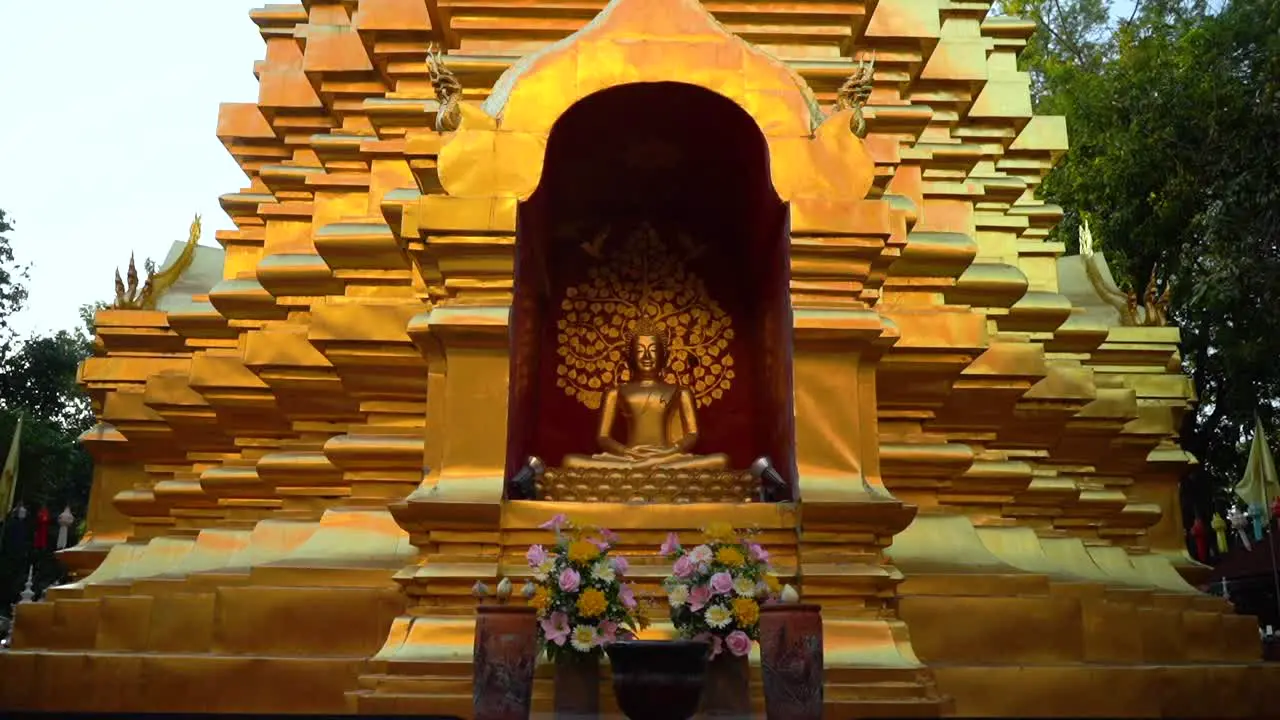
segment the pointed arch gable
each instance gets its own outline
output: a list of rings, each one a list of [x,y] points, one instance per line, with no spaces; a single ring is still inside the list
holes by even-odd
[[[560,116],[585,97],[610,88],[637,83],[679,82],[706,89],[733,101],[752,118],[768,142],[773,185],[784,202],[802,198],[841,206],[862,200],[871,186],[875,168],[861,141],[848,131],[847,111],[826,118],[805,82],[787,65],[729,32],[707,12],[699,0],[612,0],[596,18],[571,36],[519,61],[503,75],[482,107],[463,105],[463,126],[440,150],[438,174],[449,196],[529,198],[540,184],[547,139]]]

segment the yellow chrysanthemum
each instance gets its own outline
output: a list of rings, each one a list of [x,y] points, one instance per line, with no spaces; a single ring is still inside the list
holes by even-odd
[[[567,557],[572,562],[580,564],[584,564],[589,563],[596,559],[599,554],[599,549],[589,541],[579,540],[569,544],[567,551]]]
[[[745,564],[745,556],[738,548],[731,546],[720,547],[716,552],[716,560],[723,565],[733,568],[740,567]]]
[[[539,612],[545,612],[551,601],[551,595],[547,588],[541,586],[536,588],[535,592],[529,599],[528,604],[533,607]]]
[[[582,617],[591,618],[597,617],[605,612],[608,606],[607,598],[600,590],[593,588],[588,588],[582,592],[578,599],[576,604],[578,612]]]
[[[737,538],[736,532],[731,524],[726,522],[715,522],[710,525],[704,530],[704,534],[709,542],[720,543],[734,542]]]
[[[781,591],[782,586],[777,576],[771,573],[767,573],[764,577],[764,581],[768,589],[772,593],[777,593]]]
[[[731,604],[734,617],[740,627],[748,627],[755,624],[759,618],[759,607],[755,600],[748,598],[744,598],[740,597],[733,600]]]

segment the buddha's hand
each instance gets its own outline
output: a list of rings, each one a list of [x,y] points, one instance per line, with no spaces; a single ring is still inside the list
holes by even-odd
[[[647,459],[667,455],[671,452],[669,448],[651,445],[638,445],[628,449],[628,455],[636,459]]]

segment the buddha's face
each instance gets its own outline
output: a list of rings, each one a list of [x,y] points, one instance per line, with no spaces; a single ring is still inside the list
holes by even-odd
[[[665,360],[665,347],[660,338],[653,336],[637,336],[632,343],[632,364],[637,374],[643,377],[655,377],[661,369]]]

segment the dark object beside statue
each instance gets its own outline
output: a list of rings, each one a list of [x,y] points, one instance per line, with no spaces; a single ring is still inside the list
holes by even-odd
[[[780,604],[762,606],[760,617],[760,650],[766,709],[768,720],[821,720],[823,713],[823,686],[824,680],[823,631],[820,606],[811,604]]]
[[[582,654],[568,649],[558,654],[554,661],[553,688],[553,711],[557,719],[571,718],[577,720],[586,720],[598,717],[599,713],[600,685],[600,656],[598,652]]]
[[[526,720],[530,715],[534,671],[538,650],[536,616],[533,608],[520,606],[494,606],[478,606],[473,654],[473,717],[477,720]]]
[[[726,650],[709,661],[700,706],[701,714],[710,720],[739,720],[752,717],[752,701],[750,693],[750,666],[748,656],[734,656]]]
[[[615,642],[606,648],[612,665],[614,693],[619,707],[630,720],[687,720],[697,711],[703,688],[710,647],[708,643],[688,640],[666,641],[651,641],[634,640]]]

